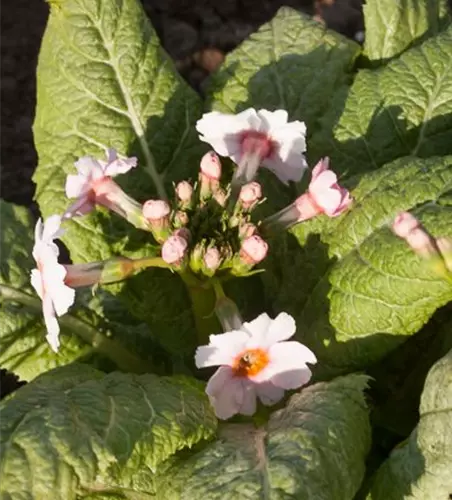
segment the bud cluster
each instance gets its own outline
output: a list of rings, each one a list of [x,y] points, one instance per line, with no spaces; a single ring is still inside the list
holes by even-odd
[[[209,278],[218,273],[242,276],[247,274],[266,257],[268,244],[259,236],[257,228],[251,221],[251,214],[262,198],[262,190],[259,183],[251,182],[242,186],[235,206],[229,211],[230,186],[222,187],[221,182],[222,167],[219,157],[212,151],[204,155],[201,160],[198,180],[194,185],[184,179],[175,186],[175,196],[172,204],[163,200],[148,200],[143,205],[142,213],[156,241],[162,245],[162,259],[176,270],[190,269],[194,274]]]

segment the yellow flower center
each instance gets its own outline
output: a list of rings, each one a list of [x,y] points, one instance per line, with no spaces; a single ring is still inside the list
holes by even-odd
[[[260,372],[268,365],[269,361],[269,357],[266,351],[259,349],[250,349],[245,351],[236,357],[233,364],[232,368],[235,375],[242,377],[254,376]]]

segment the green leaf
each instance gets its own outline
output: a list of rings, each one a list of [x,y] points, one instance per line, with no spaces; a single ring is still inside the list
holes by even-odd
[[[174,469],[167,472],[167,483],[158,490],[159,498],[187,500],[200,497],[206,500],[231,498],[268,499],[299,498],[351,500],[358,489],[364,473],[364,461],[370,445],[370,427],[363,391],[367,383],[367,376],[351,375],[326,383],[316,384],[291,397],[286,407],[272,414],[266,427],[256,428],[247,424],[227,424],[220,430],[219,439],[185,461],[176,462]]]
[[[0,209],[2,216],[2,229],[0,236],[0,360],[1,366],[13,371],[23,380],[29,380],[50,369],[70,363],[76,360],[93,360],[92,355],[101,353],[113,356],[122,368],[144,370],[143,362],[132,355],[132,359],[127,362],[128,356],[122,359],[119,353],[124,351],[122,344],[132,352],[139,352],[141,357],[147,361],[146,370],[153,366],[153,345],[148,328],[130,315],[116,298],[107,292],[98,289],[95,295],[88,291],[77,290],[77,301],[68,314],[60,318],[62,344],[59,353],[55,354],[50,348],[45,338],[46,330],[42,315],[41,303],[30,283],[30,271],[37,266],[32,257],[33,239],[33,223],[26,208],[13,205],[0,200]]]
[[[363,7],[366,30],[365,45],[365,52],[370,61],[383,61],[398,55],[411,45],[421,40],[437,34],[449,21],[447,0],[368,0]]]
[[[153,492],[153,478],[161,463],[177,451],[211,437],[216,429],[216,419],[205,396],[196,382],[181,378],[160,378],[154,375],[135,375],[116,373],[105,375],[85,365],[73,365],[48,372],[17,391],[14,397],[0,407],[1,437],[2,442],[0,495],[4,498],[67,500],[84,497],[92,492],[120,494],[126,492],[143,499]]]
[[[428,159],[404,158],[395,161],[376,171],[353,180],[357,185],[352,194],[355,200],[351,210],[339,218],[320,217],[298,225],[285,237],[274,238],[263,278],[267,288],[266,295],[275,309],[287,311],[295,317],[297,325],[297,339],[310,347],[319,359],[315,373],[323,377],[364,368],[377,361],[424,325],[437,308],[452,300],[452,285],[438,275],[400,239],[393,235],[388,226],[399,212],[415,209],[415,214],[434,237],[452,236],[452,156]]]
[[[373,500],[392,500],[411,499],[425,500],[448,499],[452,490],[452,479],[450,473],[452,466],[452,433],[450,423],[452,416],[452,350],[446,356],[436,363],[427,376],[420,406],[420,422],[408,440],[395,449],[388,460],[381,467],[374,478],[369,498]]]
[[[331,156],[333,170],[349,175],[375,169],[399,157],[410,155],[425,157],[452,154],[452,26],[447,31],[406,52],[377,71],[364,70],[359,72],[350,90],[344,88],[337,92],[329,110],[323,118],[321,131],[315,133],[309,145],[311,157]]]
[[[158,39],[138,0],[61,0],[51,3],[51,10],[40,53],[37,74],[37,106],[34,127],[34,138],[39,157],[39,164],[34,177],[37,187],[36,196],[44,217],[63,212],[69,203],[64,194],[66,174],[75,172],[73,164],[81,155],[104,156],[104,147],[114,147],[121,154],[139,156],[139,166],[130,173],[120,177],[118,181],[131,196],[141,201],[155,197],[153,164],[158,172],[158,177],[168,189],[172,182],[195,174],[205,146],[198,140],[194,124],[201,114],[202,101],[181,79],[170,60],[160,47]],[[185,288],[177,276],[158,270],[149,270],[123,285],[108,288],[119,296],[140,318],[147,321],[156,333],[173,331],[181,348],[187,351],[193,348],[193,320]],[[68,222],[68,231],[64,238],[74,262],[103,260],[118,254],[130,256],[152,255],[155,251],[150,234],[135,230],[123,220],[104,211],[97,211],[91,215]]]

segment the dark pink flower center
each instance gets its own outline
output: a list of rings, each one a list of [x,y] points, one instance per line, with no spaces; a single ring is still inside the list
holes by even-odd
[[[241,133],[239,140],[242,148],[241,154],[256,154],[263,159],[271,157],[275,151],[276,147],[275,143],[269,136],[264,133],[254,130],[248,130]]]

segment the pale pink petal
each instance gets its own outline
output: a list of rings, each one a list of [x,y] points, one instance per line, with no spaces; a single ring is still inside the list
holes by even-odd
[[[44,225],[44,229],[42,235],[42,240],[47,243],[51,243],[54,239],[59,238],[63,233],[64,235],[64,230],[60,228],[61,224],[61,216],[57,215],[53,215],[45,220]]]
[[[283,341],[288,339],[294,335],[296,330],[296,326],[294,318],[288,314],[282,311],[272,322],[266,332],[265,341],[266,345],[270,346],[278,342]]]
[[[227,419],[238,413],[243,403],[244,395],[243,387],[240,378],[234,376],[230,367],[220,367],[210,379],[206,387],[206,392],[218,418],[223,419]]]
[[[36,224],[34,233],[35,239],[35,243],[37,243],[42,240],[43,228],[43,222],[41,218],[39,218]]]
[[[94,158],[90,156],[84,156],[74,163],[77,170],[80,175],[86,178],[90,178],[92,177],[97,178],[103,176],[103,169],[100,163]]]
[[[287,124],[288,114],[286,110],[282,110],[270,111],[263,109],[257,111],[258,118],[261,118],[262,122],[261,130],[267,132],[271,132],[272,129],[277,129]]]
[[[303,174],[307,167],[307,164],[302,154],[298,154],[296,155],[290,154],[287,161],[282,160],[278,155],[263,160],[262,165],[276,175],[280,181],[287,185],[289,181],[297,182],[301,180]]]
[[[262,313],[256,318],[250,322],[244,322],[241,328],[245,331],[248,332],[251,337],[246,344],[248,348],[252,342],[253,344],[261,342],[265,335],[268,328],[270,327],[272,320],[266,313]]]
[[[75,290],[65,285],[64,280],[66,276],[66,270],[62,264],[56,264],[44,267],[44,285],[47,293],[52,299],[54,308],[58,316],[60,316],[66,313],[71,305],[73,305],[75,298]]]
[[[275,386],[272,382],[264,382],[255,385],[257,395],[263,404],[267,406],[270,406],[280,401],[284,396],[284,389],[280,387]]]
[[[95,204],[91,202],[88,196],[81,196],[72,204],[68,207],[63,216],[63,219],[68,219],[76,215],[80,216],[86,214],[90,212],[95,208]]]
[[[398,214],[393,222],[392,229],[395,234],[401,238],[406,238],[410,232],[416,228],[420,225],[419,221],[409,212],[403,212]]]
[[[60,344],[59,339],[59,334],[60,330],[58,322],[55,315],[55,312],[51,298],[48,296],[44,296],[44,299],[42,303],[44,320],[47,332],[46,338],[51,347],[54,352],[57,352]]]
[[[137,157],[124,158],[126,159],[117,158],[112,162],[107,165],[104,169],[104,175],[113,177],[122,174],[126,173],[133,168],[137,166]]]
[[[311,182],[315,180],[321,173],[329,169],[329,159],[330,158],[326,157],[322,159],[321,158],[312,171],[312,178]]]
[[[309,192],[314,196],[316,196],[324,191],[329,189],[334,186],[337,182],[337,175],[333,171],[329,170],[325,170],[314,179],[310,183],[309,188]]]
[[[222,334],[216,335],[212,335],[208,338],[210,342],[208,346],[201,346],[197,348],[195,359],[195,363],[198,368],[210,366],[228,365],[232,365],[235,358],[238,355],[245,349],[246,342],[249,337],[246,332],[238,331],[232,331]]]
[[[317,192],[315,195],[311,195],[315,202],[327,215],[331,216],[337,211],[341,204],[342,200],[342,195],[339,189],[327,189],[326,190]]]
[[[69,198],[77,198],[82,195],[87,193],[90,189],[90,180],[82,175],[68,175],[66,179],[65,190],[66,196]]]
[[[256,395],[256,385],[251,383],[246,379],[240,379],[242,387],[241,389],[243,396],[242,403],[239,408],[238,413],[249,416],[253,415],[256,411],[256,402],[257,404]]]
[[[37,269],[33,269],[31,272],[31,284],[42,301],[43,296],[43,292],[42,277],[40,271]]]
[[[246,120],[237,120],[234,115],[225,114],[214,111],[209,113],[204,114],[202,118],[196,123],[196,128],[200,136],[201,141],[209,143],[220,156],[229,156],[232,154],[237,154],[240,148],[238,133],[249,127]]]

